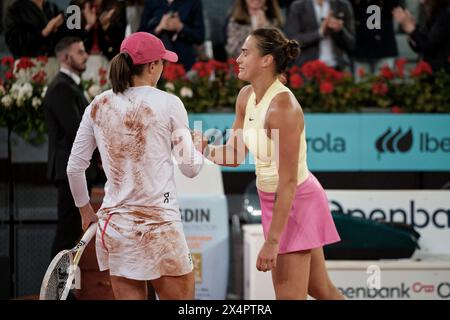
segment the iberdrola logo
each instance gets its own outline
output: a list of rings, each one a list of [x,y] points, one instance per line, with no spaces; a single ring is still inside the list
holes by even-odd
[[[379,159],[382,153],[404,153],[409,152],[411,148],[413,143],[413,133],[410,127],[408,131],[404,132],[399,128],[395,131],[393,131],[390,126],[376,141],[375,146],[378,152],[378,157]]]

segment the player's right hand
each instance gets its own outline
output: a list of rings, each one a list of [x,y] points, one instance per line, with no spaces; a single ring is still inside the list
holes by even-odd
[[[82,221],[82,228],[85,232],[92,223],[96,223],[98,220],[98,218],[93,209],[90,203],[88,203],[82,207],[79,208],[80,213]]]

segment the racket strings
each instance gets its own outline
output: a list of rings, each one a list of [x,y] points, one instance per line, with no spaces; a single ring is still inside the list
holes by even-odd
[[[62,294],[66,285],[69,275],[71,263],[70,254],[72,254],[68,252],[61,256],[61,257],[57,262],[49,278],[48,283],[45,294],[46,300],[60,300]]]

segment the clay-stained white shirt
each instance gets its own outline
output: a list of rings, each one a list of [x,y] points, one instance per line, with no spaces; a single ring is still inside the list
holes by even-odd
[[[150,86],[132,87],[120,94],[115,94],[112,90],[106,91],[95,98],[85,111],[73,145],[67,168],[70,187],[77,207],[85,205],[89,200],[85,171],[89,166],[94,150],[98,147],[107,181],[105,185],[105,196],[100,210],[104,213],[134,212],[149,213],[160,212],[158,219],[169,221],[180,220],[180,216],[173,170],[173,155],[184,175],[194,178],[199,172],[203,164],[203,156],[195,148],[190,134],[186,109],[178,97]]]

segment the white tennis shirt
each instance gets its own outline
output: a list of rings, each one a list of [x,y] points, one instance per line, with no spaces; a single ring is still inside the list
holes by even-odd
[[[190,134],[186,109],[178,97],[150,86],[131,87],[121,94],[116,94],[109,90],[96,97],[86,109],[79,127],[72,149],[67,168],[70,187],[77,207],[81,207],[89,202],[85,171],[89,166],[94,150],[98,147],[107,181],[105,185],[105,195],[101,208],[104,213],[149,212],[161,212],[160,217],[167,221],[181,220],[174,178],[173,155],[182,173],[190,178],[196,176],[202,168],[203,156],[195,148]]]

